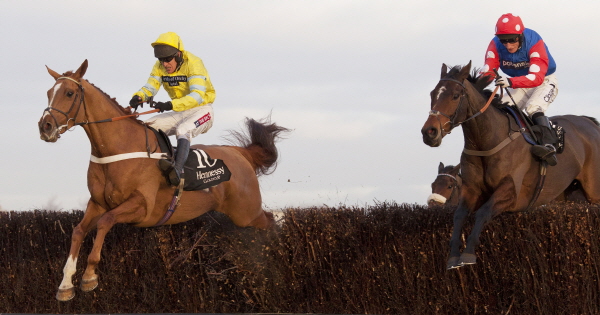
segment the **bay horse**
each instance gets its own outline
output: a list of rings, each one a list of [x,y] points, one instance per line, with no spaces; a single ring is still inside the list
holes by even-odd
[[[600,202],[600,126],[594,117],[567,115],[550,117],[551,122],[564,128],[564,151],[558,155],[558,165],[546,168],[530,154],[530,144],[519,134],[520,130],[504,112],[493,106],[488,107],[486,101],[492,93],[485,89],[494,77],[470,74],[471,66],[470,61],[465,67],[456,66],[450,69],[444,64],[442,68],[440,80],[431,92],[431,111],[421,130],[424,143],[433,147],[441,145],[443,137],[450,133],[456,126],[463,126],[464,148],[460,162],[463,182],[459,203],[454,216],[454,225],[450,243],[450,253],[446,268],[451,269],[476,263],[475,249],[479,244],[479,238],[484,225],[496,216],[504,212],[522,211],[545,204],[557,198],[574,180],[578,181],[587,201],[594,204]],[[470,211],[475,211],[475,222],[461,255],[461,235],[465,219]],[[541,192],[537,189],[542,170],[546,172],[545,183]],[[477,152],[491,153],[478,156]],[[500,99],[494,95],[494,103]]]
[[[70,71],[61,75],[47,67],[49,73],[56,81],[47,93],[48,105],[38,123],[41,139],[48,142],[56,142],[65,131],[81,125],[90,140],[92,157],[88,168],[87,181],[90,197],[82,221],[73,229],[70,250],[63,271],[64,275],[56,296],[59,301],[66,301],[75,297],[75,292],[72,277],[76,271],[77,260],[83,239],[94,227],[97,232],[81,282],[81,289],[85,292],[95,289],[99,283],[96,269],[100,261],[104,237],[116,223],[125,223],[140,227],[150,227],[159,223],[174,224],[190,220],[212,210],[224,213],[238,226],[266,229],[275,225],[272,214],[263,210],[261,196],[257,176],[273,172],[279,154],[275,144],[281,133],[289,130],[267,120],[259,122],[249,118],[245,121],[249,132],[233,132],[241,146],[197,145],[192,147],[204,150],[211,158],[223,160],[231,173],[230,180],[204,190],[182,192],[177,207],[170,217],[165,216],[174,197],[175,188],[169,185],[158,167],[158,159],[155,154],[161,153],[155,134],[141,121],[134,116],[113,122],[93,123],[108,120],[113,117],[123,117],[133,113],[130,108],[124,108],[102,91],[83,78],[88,66],[86,59],[75,72]],[[102,158],[131,157],[111,162],[99,163]]]
[[[445,166],[441,161],[438,167],[438,174],[434,181],[431,183],[432,192],[428,198],[427,203],[429,207],[438,205],[457,206],[459,201],[461,186],[462,188],[462,176],[460,173],[460,165],[449,165]],[[579,181],[574,180],[565,191],[556,198],[555,201],[580,202],[587,202],[582,190],[581,191]]]
[[[458,205],[459,196],[462,183],[462,177],[460,173],[460,164],[456,165],[449,165],[445,166],[441,161],[438,167],[438,175],[431,185],[432,191],[427,200],[428,206],[443,205],[454,206]]]

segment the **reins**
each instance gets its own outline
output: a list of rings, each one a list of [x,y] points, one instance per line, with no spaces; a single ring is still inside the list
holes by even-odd
[[[457,80],[450,78],[443,78],[439,81],[450,81],[454,82],[458,84],[462,87],[462,92],[459,103],[458,107],[453,116],[453,118],[439,111],[435,110],[430,110],[429,115],[432,116],[437,116],[441,115],[445,117],[450,121],[446,122],[451,124],[450,129],[447,133],[448,135],[455,128],[468,121],[472,120],[486,111],[493,100],[498,90],[499,86],[496,87],[488,100],[484,106],[477,112],[473,115],[469,117],[461,122],[455,123],[455,120],[461,107],[463,103],[463,98],[465,95],[466,88],[463,83]],[[442,132],[446,132],[442,125],[441,127]],[[470,103],[467,99],[467,107]]]
[[[91,124],[109,122],[117,121],[132,117],[139,117],[140,115],[144,115],[159,112],[161,109],[155,109],[144,112],[121,116],[90,122],[89,121],[76,123],[75,120],[78,114],[82,103],[85,109],[86,105],[84,95],[84,89],[82,84],[76,80],[72,78],[68,77],[60,77],[55,80],[67,79],[77,84],[81,93],[79,100],[79,105],[73,118],[68,117],[75,105],[77,98],[74,99],[73,103],[69,109],[66,113],[58,109],[51,107],[45,109],[54,120],[56,125],[58,125],[58,121],[51,111],[53,110],[58,112],[62,114],[66,117],[66,124],[58,127],[59,128],[69,127],[68,126],[69,121],[74,120],[73,126],[81,126]],[[152,107],[152,99],[148,100]]]
[[[501,142],[497,146],[490,150],[485,151],[471,150],[464,148],[463,153],[468,155],[479,156],[489,156],[498,152],[511,142],[522,135],[521,129],[518,131],[511,134]],[[547,162],[541,161],[539,170],[540,174],[534,192],[534,193],[526,209],[527,210],[533,207],[539,196],[543,188],[546,176],[547,166]],[[455,124],[453,120],[446,115],[442,114],[451,120],[452,125],[450,130],[470,120],[475,118],[487,110],[498,90],[501,86],[496,86],[485,105],[475,114],[461,122]],[[439,81],[452,81],[459,84],[463,88],[463,92],[461,96],[461,100],[457,109],[454,115],[455,118],[462,104],[462,98],[465,94],[466,88],[463,83],[451,78],[444,78]],[[507,89],[506,91],[515,103]],[[439,174],[442,175],[452,176],[448,174]],[[498,75],[498,73],[494,68],[494,72]],[[433,111],[429,112],[431,116]],[[437,113],[441,113],[438,110]],[[518,112],[522,115],[522,112]],[[442,127],[442,131],[444,131]]]
[[[66,113],[50,106],[43,111],[48,113],[53,119],[58,127],[58,121],[51,111],[53,110],[62,114],[66,117],[66,121],[65,125],[60,125],[57,129],[68,127],[69,121],[73,120],[73,126],[82,126],[92,124],[117,121],[132,117],[136,117],[147,114],[159,112],[161,109],[155,109],[144,112],[116,117],[90,122],[89,121],[77,123],[75,121],[83,103],[84,111],[86,110],[85,95],[83,85],[75,79],[68,77],[60,77],[55,80],[67,79],[77,84],[80,92],[76,95],[71,106]],[[106,157],[99,158],[91,155],[90,161],[99,164],[106,164],[128,159],[139,158],[143,158],[160,159],[165,158],[164,153],[151,153],[150,150],[148,135],[148,127],[145,125],[146,141],[146,146],[147,152],[136,152],[120,154]],[[168,208],[161,220],[153,226],[158,226],[162,225],[168,221],[174,213],[178,205],[184,189],[184,178],[182,178],[179,184],[175,189]],[[78,97],[79,94],[79,104],[73,118],[69,118],[71,111],[75,108]],[[152,108],[153,103],[152,98],[147,101]]]

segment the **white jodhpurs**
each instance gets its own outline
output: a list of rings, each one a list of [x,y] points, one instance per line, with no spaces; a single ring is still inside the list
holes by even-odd
[[[212,104],[207,104],[202,106],[197,107],[180,112],[170,111],[154,116],[146,121],[153,128],[162,130],[169,136],[175,135],[177,139],[184,138],[190,141],[194,137],[200,134],[206,133],[213,125],[214,116]]]
[[[544,81],[540,86],[533,88],[518,88],[514,89],[510,88],[508,89],[517,105],[521,110],[525,110],[531,117],[535,113],[540,112],[545,113],[549,106],[554,100],[558,93],[558,81],[555,75],[553,74],[545,77]],[[507,102],[513,106],[513,102],[506,92],[504,94],[501,102]]]

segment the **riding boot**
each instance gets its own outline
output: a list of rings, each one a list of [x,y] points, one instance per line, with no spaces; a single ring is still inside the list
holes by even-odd
[[[175,186],[179,185],[183,171],[183,168],[189,154],[190,145],[190,141],[184,138],[179,138],[177,141],[177,145],[174,162],[169,161],[171,160],[164,159],[159,161],[159,168],[168,175],[169,181],[171,185]]]
[[[172,170],[169,175],[169,179],[172,185],[176,186],[179,185],[183,171],[183,168],[188,157],[190,146],[190,141],[185,138],[179,138],[177,141],[177,151],[174,166]]]
[[[533,155],[537,157],[541,160],[545,160],[548,164],[548,165],[553,166],[557,164],[556,149],[554,145],[558,140],[550,124],[549,118],[542,113],[535,113],[532,118],[539,136],[538,139],[538,145],[531,146],[531,151]]]

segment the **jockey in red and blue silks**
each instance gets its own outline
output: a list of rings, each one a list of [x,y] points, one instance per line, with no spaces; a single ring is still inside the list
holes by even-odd
[[[498,20],[496,26],[496,35],[491,41],[486,52],[485,64],[481,72],[486,75],[495,76],[494,69],[500,69],[509,77],[500,77],[496,79],[496,85],[507,89],[511,94],[505,93],[502,102],[512,103],[514,99],[515,105],[529,114],[535,125],[533,129],[538,135],[539,144],[532,147],[531,152],[541,160],[547,161],[549,165],[557,165],[555,144],[557,139],[548,119],[544,114],[558,93],[558,81],[555,75],[556,64],[541,36],[537,32],[524,27],[520,18],[509,13],[501,16]]]
[[[492,69],[501,69],[505,74],[509,76],[512,88],[531,88],[540,86],[543,82],[546,76],[554,74],[556,70],[556,64],[541,36],[533,30],[525,28],[522,34],[521,47],[514,53],[509,53],[507,49],[501,42],[499,37],[495,36],[490,43],[487,51],[484,69],[483,70],[486,74],[495,75]]]

